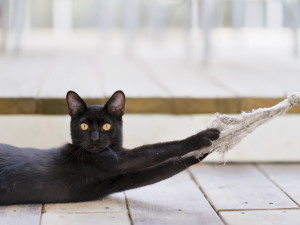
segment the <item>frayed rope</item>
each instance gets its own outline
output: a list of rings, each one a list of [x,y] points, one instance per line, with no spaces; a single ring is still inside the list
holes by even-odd
[[[217,152],[222,154],[224,160],[224,155],[227,151],[235,146],[245,137],[249,134],[253,132],[256,128],[270,120],[280,115],[284,114],[291,108],[296,105],[300,105],[300,93],[294,93],[289,96],[284,100],[272,107],[268,108],[261,108],[254,110],[251,112],[243,112],[238,115],[230,115],[215,113],[216,118],[206,127],[211,128],[216,128],[221,131],[220,138],[213,142],[211,146],[188,154],[185,156],[195,156],[199,158],[204,154],[207,153]]]

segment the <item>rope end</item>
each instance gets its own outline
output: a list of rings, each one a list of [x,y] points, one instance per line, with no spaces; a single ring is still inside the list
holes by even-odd
[[[288,98],[287,98],[290,104],[293,105],[300,105],[300,92],[296,92],[288,96]]]

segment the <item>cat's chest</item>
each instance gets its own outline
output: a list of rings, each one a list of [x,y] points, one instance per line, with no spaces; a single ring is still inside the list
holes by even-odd
[[[110,171],[117,165],[119,156],[116,152],[112,151],[106,151],[99,154],[91,155],[83,160],[81,161],[74,162],[72,166],[74,170],[74,176],[80,178],[83,182],[87,182],[90,183],[90,181],[99,180],[103,180],[111,176]]]
[[[92,160],[94,165],[101,170],[101,169],[104,171],[108,171],[112,168],[114,168],[117,164],[119,160],[119,156],[118,152],[111,150],[107,150],[103,152],[94,156]]]

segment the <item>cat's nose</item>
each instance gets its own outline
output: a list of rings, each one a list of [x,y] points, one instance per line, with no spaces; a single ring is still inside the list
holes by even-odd
[[[97,131],[93,131],[91,134],[91,140],[94,141],[98,141],[99,139],[99,132]]]

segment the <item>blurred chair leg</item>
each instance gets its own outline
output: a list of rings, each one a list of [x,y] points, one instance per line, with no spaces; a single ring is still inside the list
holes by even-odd
[[[99,12],[98,21],[100,29],[107,31],[112,28],[113,24],[114,16],[114,2],[112,1],[100,1],[99,8]]]
[[[240,27],[244,26],[245,14],[245,0],[232,0],[232,27],[235,28],[242,28]]]
[[[290,5],[291,13],[291,21],[290,25],[292,30],[293,36],[293,43],[294,41],[293,48],[293,52],[294,56],[298,57],[299,52],[298,51],[298,29],[299,25],[298,20],[299,19],[298,14],[299,14],[298,9],[298,1]]]
[[[114,25],[115,13],[115,1],[109,1],[105,0],[103,1],[99,1],[98,4],[98,13],[99,11],[98,17],[99,33],[100,35],[99,40],[99,44],[102,51],[108,50],[111,46],[111,31]]]
[[[125,45],[125,50],[127,54],[131,55],[133,51],[133,47],[136,36],[138,32],[138,28],[139,12],[139,0],[126,0],[125,3],[125,25],[124,23],[126,36]]]
[[[294,54],[297,58],[299,55],[299,36],[300,20],[300,0],[298,0],[296,3],[296,7],[294,7],[294,29],[293,27],[294,33]]]
[[[232,0],[231,7],[232,8],[231,13],[231,25],[233,37],[233,41],[237,47],[238,46],[241,47],[240,45],[244,45],[243,44],[240,40],[241,28],[245,26],[245,22],[246,18],[245,19],[246,11],[246,0]]]
[[[299,54],[299,50],[298,41],[299,37],[298,33],[299,23],[299,0],[295,1],[297,2],[284,2],[283,0],[284,12],[284,16],[286,25],[292,30],[293,36],[293,54],[297,57]]]
[[[220,0],[202,0],[202,19],[203,35],[204,45],[203,58],[203,62],[201,62],[205,65],[209,63],[210,56],[212,51],[211,46],[211,31],[215,26],[223,23],[223,19],[221,14],[223,6]]]
[[[208,64],[211,51],[210,34],[212,26],[211,21],[211,16],[213,0],[202,0],[202,21],[203,39],[204,42],[203,47],[203,53],[202,62],[204,65]]]
[[[224,1],[222,0],[216,0],[215,3],[215,7],[214,5],[215,10],[214,13],[214,17],[216,17],[216,20],[214,25],[220,27],[220,26],[223,27],[224,23]]]
[[[6,52],[7,50],[7,44],[9,31],[10,17],[10,13],[9,15],[10,9],[10,0],[3,0],[2,5],[1,11],[2,13],[2,33],[1,50],[2,52]]]
[[[26,0],[17,0],[15,3],[15,8],[14,12],[15,24],[15,44],[14,49],[15,53],[19,53],[21,50],[22,35],[23,35],[25,21],[26,19],[27,14],[26,10],[29,8],[27,7],[28,1]]]
[[[151,28],[152,34],[155,40],[158,40],[162,38],[166,23],[166,9],[164,3],[163,5],[163,1],[157,0],[152,0],[150,1],[149,14],[149,24]]]
[[[53,0],[53,25],[54,33],[58,38],[62,39],[69,35],[72,29],[72,1],[70,0]]]
[[[190,29],[198,29],[199,27],[199,0],[191,0],[190,3]]]
[[[272,27],[270,28],[274,27],[277,28],[282,27],[283,19],[282,4],[278,1],[271,0],[267,0],[266,5],[266,26],[267,28]]]
[[[198,40],[199,36],[199,18],[200,20],[199,13],[199,6],[200,0],[192,0],[188,1],[187,17],[186,26],[185,25],[186,31],[186,39],[185,41],[186,45],[185,54],[187,59],[191,59],[192,56],[193,58],[194,53],[193,49],[194,40]]]

